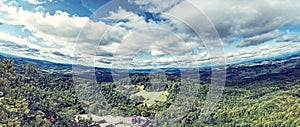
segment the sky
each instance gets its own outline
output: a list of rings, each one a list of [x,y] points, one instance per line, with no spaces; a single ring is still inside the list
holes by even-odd
[[[180,67],[185,68],[223,64],[277,56],[298,51],[300,50],[300,2],[296,0],[254,0],[250,2],[243,0],[230,0],[226,1],[218,0],[170,0],[166,1],[160,0],[71,0],[1,0],[0,5],[0,52],[17,56],[63,63],[112,68],[157,68]]]

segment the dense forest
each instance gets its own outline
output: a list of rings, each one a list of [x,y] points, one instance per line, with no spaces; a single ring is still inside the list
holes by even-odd
[[[174,126],[246,126],[244,127],[253,126],[300,126],[300,83],[298,74],[291,74],[289,75],[280,75],[268,77],[264,77],[260,80],[254,81],[250,83],[236,86],[226,86],[224,90],[223,95],[214,113],[203,122],[200,118],[201,110],[209,88],[209,84],[203,83],[203,82],[198,85],[198,92],[197,97],[188,113],[181,117],[179,121],[173,120],[176,114],[176,110],[168,114],[169,119],[165,121],[165,119],[160,121],[153,118],[157,125],[163,125],[167,126],[172,125],[177,122]],[[158,85],[154,85],[148,82],[149,80],[145,76],[135,75],[131,77],[132,83],[128,83],[127,79],[108,83],[101,83],[99,90],[104,92],[105,98],[112,107],[108,108],[96,108],[104,106],[96,102],[89,107],[90,112],[93,112],[94,114],[103,115],[103,112],[109,110],[114,111],[119,111],[128,116],[135,114],[147,117],[153,116],[157,117],[157,113],[167,110],[173,104],[180,87],[184,83],[190,83],[193,81],[187,81],[173,80],[177,77],[170,76],[167,83]],[[133,95],[140,91],[133,88],[138,88],[142,85],[144,89],[149,92],[158,91],[166,91],[169,93],[166,101],[159,101],[149,107],[142,97],[129,99],[125,95]],[[126,93],[126,90],[118,84],[126,84],[126,83],[134,86],[126,89],[133,93]]]
[[[52,75],[38,72],[38,70],[31,64],[24,64],[22,68],[15,68],[12,59],[5,59],[0,62],[0,76],[1,74],[0,83],[1,87],[0,88],[2,95],[0,98],[0,126],[17,126],[76,126],[80,126],[84,127],[89,125],[91,121],[83,119],[75,122],[74,115],[83,113],[85,112],[81,106],[76,96],[75,90],[73,89],[71,77],[70,75],[58,75],[60,74]],[[16,73],[17,69],[19,73]]]
[[[239,126],[243,127],[254,126],[300,126],[300,87],[299,72],[295,71],[285,75],[273,75],[257,77],[253,81],[240,84],[226,86],[224,90],[223,95],[214,113],[204,121],[200,119],[200,115],[210,84],[207,82],[197,82],[193,80],[181,80],[179,77],[172,75],[162,78],[165,75],[158,74],[156,79],[150,79],[148,75],[144,74],[132,74],[129,79],[125,78],[112,82],[93,82],[83,78],[81,82],[73,82],[71,74],[53,74],[39,71],[33,64],[25,64],[21,66],[15,67],[12,59],[2,59],[0,63],[0,92],[3,93],[0,97],[0,126],[90,126],[92,122],[91,120],[80,119],[78,122],[73,115],[90,113],[98,115],[106,115],[111,114],[129,116],[136,114],[146,117],[150,119],[159,126],[167,126],[171,125],[180,127],[189,126]],[[166,122],[155,118],[162,112],[175,105],[175,101],[178,97],[182,84],[195,84],[198,92],[189,111],[178,119],[174,119],[175,111],[166,115],[171,119]],[[151,99],[151,97],[158,95],[155,99]],[[163,81],[158,79],[164,79]]]

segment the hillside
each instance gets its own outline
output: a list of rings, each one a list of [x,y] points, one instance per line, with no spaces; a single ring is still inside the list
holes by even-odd
[[[48,62],[32,61],[29,59],[17,58],[5,59],[1,57],[0,72],[1,76],[0,81],[1,86],[0,91],[4,92],[4,96],[0,97],[0,109],[1,113],[0,126],[30,126],[34,125],[39,126],[87,126],[93,123],[89,120],[81,120],[77,123],[73,116],[76,115],[90,113],[100,116],[112,115],[116,116],[129,117],[134,114],[146,117],[156,126],[237,126],[300,126],[300,120],[300,79],[299,57],[297,54],[292,56],[278,59],[267,60],[229,65],[227,65],[227,81],[220,101],[215,111],[211,116],[204,120],[200,119],[201,110],[207,94],[210,84],[209,80],[211,71],[210,68],[199,68],[201,83],[197,82],[196,77],[191,75],[198,70],[188,69],[181,69],[190,73],[184,74],[190,74],[192,78],[188,80],[181,80],[178,69],[167,69],[167,75],[158,72],[153,74],[158,76],[155,78],[149,78],[149,70],[136,70],[130,71],[130,78],[124,77],[114,81],[106,77],[111,77],[110,69],[96,68],[97,83],[88,79],[80,78],[79,82],[74,82],[72,78],[74,75],[65,72],[71,71],[70,66]],[[175,100],[184,99],[180,91],[186,83],[195,87],[198,92],[191,105],[185,113],[179,116],[181,110],[176,110],[175,105],[179,105]],[[123,70],[119,70],[116,74],[127,73]],[[85,72],[82,74],[94,74],[91,72]],[[59,73],[59,69],[64,70]],[[56,70],[55,74],[52,70]]]

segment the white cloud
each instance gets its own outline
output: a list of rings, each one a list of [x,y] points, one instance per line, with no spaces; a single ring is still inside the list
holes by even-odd
[[[154,56],[160,56],[165,55],[165,52],[162,51],[157,49],[152,49],[151,51],[151,55]]]
[[[109,15],[111,16],[107,17],[102,18],[104,19],[111,19],[118,20],[122,19],[127,18],[130,16],[134,16],[134,14],[125,10],[120,7],[119,6],[119,10],[117,12],[113,11],[111,11]]]
[[[39,0],[27,0],[28,3],[37,5],[38,4],[43,4],[47,2],[46,0],[41,0],[43,1]]]
[[[17,1],[13,0],[8,2],[7,1],[7,5],[12,6],[18,6],[19,5]],[[5,0],[4,2],[6,2]]]
[[[158,24],[152,21],[146,22],[143,17],[138,15],[121,9],[117,12],[111,14],[111,19],[118,18],[129,15],[129,17],[125,17],[129,22],[120,22],[113,27],[103,22],[96,22],[92,21],[87,17],[72,16],[65,12],[57,11],[53,16],[48,13],[44,13],[39,11],[33,12],[20,8],[8,6],[3,6],[0,11],[7,13],[8,20],[7,23],[11,25],[19,25],[24,26],[24,29],[29,30],[34,37],[28,37],[27,41],[35,42],[37,38],[41,39],[43,44],[48,46],[41,48],[41,57],[57,60],[67,60],[63,56],[79,57],[79,61],[84,62],[89,65],[92,63],[88,59],[95,56],[96,49],[101,39],[102,35],[106,35],[100,44],[102,45],[97,49],[101,52],[108,54],[113,54],[114,58],[109,60],[113,62],[119,59],[126,59],[125,63],[137,54],[137,51],[147,47],[151,52],[151,48],[160,47],[165,50],[166,50],[172,54],[182,54],[190,50],[195,47],[200,46],[195,39],[188,40],[189,36],[188,34],[172,32],[172,28],[169,23],[165,23],[163,22]],[[181,40],[177,36],[185,37],[185,41]],[[78,46],[74,49],[74,42],[77,41]],[[113,57],[111,55],[104,57],[105,58]],[[81,32],[80,37],[76,36]],[[61,52],[59,53],[55,53],[53,56],[53,52]],[[158,56],[158,52],[153,54]],[[164,29],[170,30],[166,32]]]
[[[41,12],[45,11],[45,8],[42,6],[38,6],[33,9],[33,10],[37,12]]]
[[[90,56],[94,55],[95,50],[91,50],[98,45],[100,38],[110,26],[102,22],[95,22],[91,21],[88,17],[84,17],[72,16],[67,13],[58,10],[53,16],[48,13],[38,12],[33,12],[20,8],[4,5],[0,9],[1,12],[7,13],[6,18],[7,16],[6,23],[10,25],[17,25],[24,26],[23,30],[24,29],[28,30],[34,36],[28,38],[26,43],[34,42],[38,38],[40,39],[38,43],[42,45],[46,45],[46,47],[40,47],[41,51],[40,57],[45,58],[52,61],[62,61],[60,62],[70,61],[70,58],[77,56],[82,57]],[[79,48],[76,50],[74,50],[75,42],[76,41],[80,47],[86,47],[84,48]],[[63,56],[53,55],[52,52],[59,52],[65,55]],[[82,32],[81,36],[78,39],[77,37],[80,32]],[[84,26],[88,29],[82,30]],[[13,41],[19,43],[18,39]],[[67,56],[71,56],[67,58],[63,58]],[[19,42],[24,42],[23,40]]]
[[[78,62],[88,65],[94,65],[91,61],[98,60],[95,64],[99,66],[106,66],[110,63],[125,67],[131,63],[133,58],[140,55],[141,52],[148,52],[156,59],[140,59],[134,63],[140,66],[153,66],[157,67],[166,66],[175,66],[178,62],[181,65],[191,66],[209,64],[210,60],[216,58],[209,58],[211,55],[206,51],[204,51],[205,47],[214,51],[214,47],[221,47],[225,45],[219,44],[215,36],[210,36],[210,32],[211,26],[205,23],[212,23],[215,27],[221,38],[228,40],[234,40],[231,35],[240,34],[246,38],[244,42],[250,43],[240,47],[249,48],[246,46],[261,44],[268,40],[278,37],[274,30],[295,17],[299,16],[300,12],[296,11],[300,6],[298,3],[292,0],[284,2],[276,1],[261,1],[249,2],[233,0],[234,1],[221,2],[216,0],[208,1],[201,0],[197,1],[192,0],[190,1],[206,15],[199,17],[199,12],[189,13],[185,12],[191,8],[179,0],[165,1],[156,0],[152,1],[148,1],[135,0],[134,2],[152,12],[161,11],[171,14],[180,14],[186,17],[193,26],[198,26],[202,28],[201,34],[205,37],[211,37],[205,44],[201,38],[198,38],[189,24],[174,17],[162,14],[162,17],[170,19],[165,21],[157,22],[150,20],[145,22],[145,17],[126,10],[121,6],[119,10],[111,12],[109,17],[102,18],[104,21],[92,21],[87,17],[82,17],[71,15],[66,12],[57,10],[55,14],[44,13],[41,5],[32,11],[34,12],[11,6],[3,5],[0,9],[0,11],[7,13],[6,24],[22,26],[32,34],[32,37],[24,38],[18,38],[11,36],[2,33],[7,40],[19,44],[25,44],[33,48],[39,48],[41,57],[53,60],[70,61],[71,58],[78,57]],[[292,51],[278,45],[273,48],[269,46],[258,48],[254,48],[249,51],[243,50],[233,53],[227,55],[230,61],[257,58]],[[195,22],[207,15],[211,22]],[[123,19],[125,20],[117,23],[105,22],[105,21]],[[40,41],[45,47],[38,46],[30,42]],[[42,4],[41,1],[31,1],[27,2],[38,4]],[[293,49],[298,48],[287,46]],[[172,55],[167,58],[166,55]],[[293,46],[298,46],[294,43]],[[196,53],[195,49],[199,50]]]
[[[277,42],[287,42],[294,41],[295,40],[297,36],[293,34],[287,34],[285,35],[284,35],[276,39]]]
[[[16,43],[18,45],[23,45],[28,47],[31,48],[39,49],[40,47],[36,45],[34,45],[26,40],[25,38],[21,38],[10,35],[6,33],[0,32],[0,40],[2,40]]]
[[[88,17],[82,17],[72,16],[65,12],[60,11],[56,11],[55,15],[51,15],[48,13],[36,12],[32,12],[25,10],[21,8],[18,9],[14,7],[7,6],[3,6],[0,10],[6,12],[7,12],[7,16],[10,20],[6,23],[13,25],[23,25],[25,29],[29,30],[35,38],[39,38],[43,39],[43,43],[51,47],[57,45],[68,50],[67,54],[72,55],[74,47],[74,43],[80,31],[83,33],[81,37],[77,39],[77,43],[87,43],[95,48],[95,44],[98,42],[108,26],[104,23],[100,22],[94,22],[90,21]],[[84,31],[80,30],[85,26],[89,28]]]
[[[5,23],[7,21],[3,19],[1,17],[0,19],[0,23]]]
[[[107,55],[111,57],[112,53],[115,59],[132,58],[139,55],[140,51],[149,51],[152,56],[162,56],[168,54],[173,55],[177,57],[185,54],[192,51],[195,48],[203,48],[203,44],[199,38],[195,37],[195,34],[186,33],[179,31],[173,31],[173,29],[177,29],[176,26],[172,26],[173,24],[169,22],[156,22],[149,20],[149,22],[146,22],[144,17],[135,14],[124,10],[121,10],[110,14],[112,14],[114,18],[115,17],[121,18],[127,20],[127,22],[122,22],[118,23],[115,27],[119,30],[119,34],[114,34],[118,32],[113,32],[107,35],[108,37],[104,38],[104,42],[99,48],[99,56],[103,56]],[[152,61],[151,67],[159,63],[162,64],[162,62],[156,61]],[[123,65],[129,64],[131,61],[124,62]],[[120,31],[120,26],[127,28]],[[119,39],[117,39],[108,36],[113,35]],[[118,63],[119,66],[123,63]],[[122,14],[118,14],[119,11]],[[141,64],[140,62],[135,64]],[[114,31],[114,28],[111,30]]]
[[[259,46],[253,47],[249,47],[245,49],[239,49],[239,50],[226,53],[226,56],[229,63],[240,61],[256,59],[261,58],[273,57],[282,54],[289,53],[300,50],[300,45],[299,43],[287,42],[285,43],[277,43],[267,44]]]

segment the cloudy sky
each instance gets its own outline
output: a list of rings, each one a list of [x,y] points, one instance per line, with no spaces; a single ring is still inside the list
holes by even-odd
[[[255,0],[251,2],[240,0],[230,0],[226,1],[216,0],[188,0],[184,1],[178,0],[170,0],[166,1],[160,0],[113,0],[115,1],[104,0],[5,0],[0,1],[0,52],[25,57],[63,63],[71,63],[102,67],[135,68],[190,67],[195,67],[235,62],[255,59],[272,57],[300,50],[300,2],[296,0]]]

